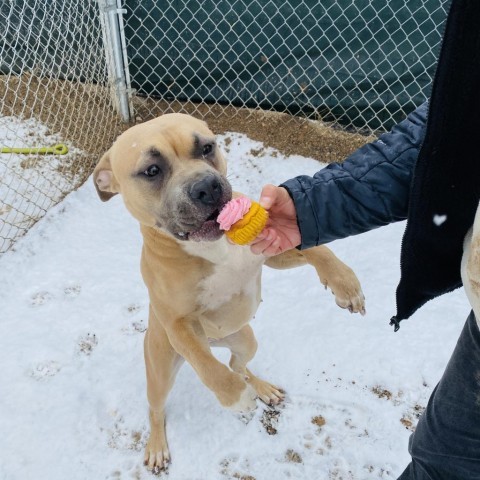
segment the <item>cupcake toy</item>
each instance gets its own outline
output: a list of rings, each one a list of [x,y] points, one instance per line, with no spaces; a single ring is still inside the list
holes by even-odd
[[[237,197],[228,202],[223,208],[218,216],[217,221],[220,227],[231,241],[239,245],[246,245],[256,238],[260,232],[264,229],[268,218],[268,212],[257,202],[253,201],[246,197]]]

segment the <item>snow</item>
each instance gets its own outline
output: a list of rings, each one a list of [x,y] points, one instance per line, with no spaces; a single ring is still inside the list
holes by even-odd
[[[7,250],[11,244],[11,240],[26,230],[34,221],[43,216],[47,209],[60,200],[71,188],[76,179],[74,175],[67,179],[61,167],[72,161],[82,153],[79,149],[70,147],[69,152],[61,157],[54,155],[44,156],[40,155],[27,157],[21,154],[0,154],[0,198],[2,202],[0,206],[0,238],[4,237],[4,244],[0,243],[1,252]],[[0,147],[14,147],[19,148],[30,147],[51,147],[62,142],[60,135],[50,133],[48,128],[35,119],[20,119],[16,117],[0,115]]]
[[[252,324],[260,347],[250,366],[253,372],[287,390],[287,401],[277,413],[260,404],[249,423],[222,408],[188,365],[182,367],[167,403],[167,431],[172,458],[168,480],[285,479],[396,479],[408,463],[407,443],[410,432],[447,362],[470,308],[462,289],[428,303],[395,334],[387,322],[395,312],[394,296],[399,277],[399,249],[404,226],[403,222],[330,244],[333,251],[356,271],[367,299],[367,315],[362,317],[337,308],[330,292],[323,289],[311,267],[285,271],[264,270],[263,302]],[[143,360],[143,336],[147,325],[148,297],[139,272],[141,238],[137,223],[128,215],[119,196],[101,204],[90,180],[55,207],[8,252],[0,257],[0,432],[0,480],[151,479],[141,462],[149,426]],[[263,146],[239,134],[231,133],[219,138],[229,160],[229,178],[235,189],[257,198],[264,183],[278,183],[299,174],[312,174],[322,166],[313,160],[295,156],[287,158],[269,149],[253,154]],[[213,354],[228,363],[228,352],[218,348]]]

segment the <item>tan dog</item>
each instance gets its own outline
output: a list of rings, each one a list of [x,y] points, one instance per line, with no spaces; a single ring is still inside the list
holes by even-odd
[[[467,233],[464,244],[464,253],[462,258],[461,271],[464,288],[475,315],[480,329],[480,204],[479,204],[472,228]]]
[[[94,172],[94,181],[101,199],[105,201],[120,192],[127,208],[140,223],[144,241],[141,262],[141,271],[150,296],[149,324],[145,339],[145,356],[151,431],[145,454],[145,462],[155,473],[166,467],[170,458],[165,432],[165,402],[183,359],[191,364],[203,383],[214,393],[222,405],[233,410],[245,412],[255,408],[256,396],[269,405],[282,401],[283,393],[279,388],[255,376],[245,367],[256,352],[257,344],[249,322],[257,310],[261,298],[260,285],[262,264],[277,268],[290,268],[309,263],[315,267],[322,283],[334,292],[337,304],[354,312],[364,312],[364,298],[356,275],[326,247],[318,247],[301,252],[294,250],[270,259],[252,254],[249,247],[241,247],[228,242],[215,221],[220,209],[232,196],[232,189],[226,178],[226,163],[215,142],[215,137],[204,122],[183,114],[169,114],[131,128],[121,135],[100,161]],[[211,354],[210,345],[228,347],[231,351],[230,369]]]

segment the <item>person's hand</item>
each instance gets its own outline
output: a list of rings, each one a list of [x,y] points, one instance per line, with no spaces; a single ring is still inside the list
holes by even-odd
[[[251,251],[255,254],[262,254],[268,256],[273,256],[296,247],[301,244],[301,237],[297,222],[296,210],[293,201],[285,188],[272,185],[266,185],[262,190],[259,202],[268,212],[269,217],[265,228],[250,245]]]

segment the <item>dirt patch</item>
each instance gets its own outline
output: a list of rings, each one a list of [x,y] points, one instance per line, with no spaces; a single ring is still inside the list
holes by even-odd
[[[228,477],[228,479],[245,480],[256,480],[256,477],[234,470],[238,467],[236,464],[236,460],[232,461],[231,459],[224,459],[220,464],[220,472],[222,476]],[[247,462],[246,462],[248,467],[248,460]]]
[[[95,334],[92,334],[88,333],[87,335],[79,339],[78,344],[78,349],[79,353],[89,356],[97,345],[98,344],[98,340]]]
[[[326,424],[326,421],[324,417],[320,415],[316,416],[311,419],[311,423],[321,428],[322,427]]]
[[[85,152],[85,158],[67,167],[65,172],[74,169],[75,177],[81,167],[86,171],[84,177],[89,175],[100,155],[108,149],[116,137],[131,125],[123,123],[111,105],[109,87],[65,80],[38,77],[32,74],[24,74],[20,76],[0,75],[0,115],[38,119],[52,131]],[[334,125],[282,113],[229,106],[198,104],[186,102],[170,102],[136,96],[132,101],[135,114],[135,123],[140,123],[166,113],[179,112],[188,113],[205,120],[217,135],[230,131],[244,133],[252,139],[263,142],[265,146],[277,149],[285,155],[300,155],[316,159],[323,162],[340,162],[353,151],[377,137],[343,131]]]
[[[285,461],[289,463],[303,463],[303,459],[299,453],[291,449],[290,449],[286,451],[285,456]]]
[[[417,424],[420,417],[423,413],[426,408],[418,404],[416,404],[403,415],[400,421],[405,428],[410,431],[414,432]]]
[[[393,395],[390,391],[379,386],[374,386],[371,390],[378,398],[383,399],[391,400],[393,396]]]
[[[246,134],[251,139],[262,142],[268,147],[276,148],[285,155],[300,155],[324,162],[336,162],[341,161],[352,152],[369,141],[373,141],[376,137],[372,135],[367,136],[356,133],[349,133],[321,121],[314,121],[284,113],[216,105],[212,105],[175,102],[170,103],[149,98],[135,97],[133,103],[137,122],[142,122],[163,114],[176,112],[187,113],[206,121],[214,133],[219,134],[232,131]]]
[[[280,411],[274,409],[264,410],[262,417],[261,422],[266,431],[270,435],[275,435],[278,433],[277,428],[280,415]]]

